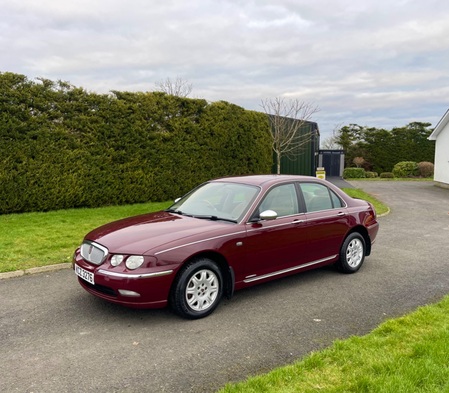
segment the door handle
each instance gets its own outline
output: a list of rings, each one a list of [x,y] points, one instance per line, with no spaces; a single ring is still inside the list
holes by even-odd
[[[341,212],[337,213],[337,215],[338,216],[342,217],[346,215],[346,213],[344,212]]]
[[[296,219],[293,221],[293,224],[298,224],[306,222],[306,220],[302,220]]]

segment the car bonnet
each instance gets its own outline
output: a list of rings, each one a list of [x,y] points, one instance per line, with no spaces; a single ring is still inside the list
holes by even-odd
[[[196,241],[209,236],[213,233],[229,230],[229,226],[237,225],[229,222],[216,221],[201,219],[164,212],[157,212],[128,218],[110,223],[95,229],[85,236],[85,240],[93,241],[104,246],[112,253],[139,255],[144,255],[163,248],[175,246],[191,241]]]

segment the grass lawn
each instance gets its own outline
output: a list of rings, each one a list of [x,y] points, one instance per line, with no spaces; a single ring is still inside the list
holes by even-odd
[[[72,209],[40,213],[31,213],[0,215],[0,248],[2,256],[0,263],[0,272],[6,272],[61,263],[70,262],[75,248],[80,245],[85,234],[102,224],[125,217],[164,209],[169,206],[171,202],[150,203],[121,206],[116,206],[93,209]]]
[[[381,215],[386,214],[389,210],[389,208],[380,201],[360,189],[348,188],[344,188],[343,191],[353,198],[362,199],[372,203],[376,211],[377,215]]]
[[[343,341],[337,341],[328,349],[314,353],[291,365],[275,369],[269,373],[251,378],[242,383],[226,385],[219,393],[262,393],[266,392],[287,393],[295,393],[320,392],[324,393],[363,392],[376,393],[449,392],[449,295],[438,304],[420,308],[413,313],[401,318],[387,321],[369,334],[362,337],[353,337]]]

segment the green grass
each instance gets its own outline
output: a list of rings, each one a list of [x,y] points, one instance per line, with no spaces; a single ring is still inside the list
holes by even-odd
[[[416,177],[406,178],[383,178],[378,177],[374,178],[346,178],[343,180],[350,181],[400,181],[416,181],[420,182],[424,181],[425,182],[429,182],[434,181],[433,177],[425,178]]]
[[[388,206],[387,206],[380,201],[360,189],[348,188],[343,188],[343,191],[353,198],[362,199],[372,203],[375,209],[377,214],[380,215],[386,214],[389,210]]]
[[[0,263],[0,272],[14,271],[60,263],[69,262],[75,249],[81,242],[85,234],[96,227],[105,223],[125,217],[164,209],[169,206],[170,202],[150,203],[121,206],[116,206],[93,209],[72,209],[40,213],[31,213],[0,215],[0,248],[2,257]]]
[[[416,312],[401,318],[387,321],[368,335],[361,337],[353,337],[344,341],[337,341],[328,349],[311,354],[304,359],[288,366],[278,368],[267,374],[254,377],[242,383],[226,385],[219,393],[253,393],[274,392],[278,393],[309,392],[341,393],[345,392],[394,393],[425,392],[449,392],[449,295],[436,305],[419,308]]]

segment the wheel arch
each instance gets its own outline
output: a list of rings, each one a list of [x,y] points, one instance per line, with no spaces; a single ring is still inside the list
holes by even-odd
[[[367,230],[364,226],[360,225],[351,229],[347,234],[345,238],[351,234],[354,233],[358,233],[363,236],[365,243],[366,247],[365,254],[367,256],[369,256],[371,252],[371,240]]]
[[[223,280],[223,293],[225,297],[229,299],[233,296],[235,284],[235,277],[233,269],[229,265],[225,257],[221,254],[217,252],[211,251],[205,251],[198,253],[191,256],[184,261],[178,271],[172,283],[172,288],[169,290],[172,291],[173,287],[177,281],[180,274],[185,266],[193,261],[205,258],[209,259],[216,263],[220,270],[222,274]]]

